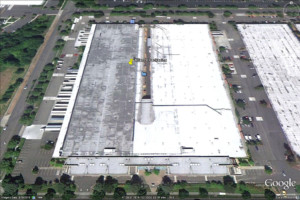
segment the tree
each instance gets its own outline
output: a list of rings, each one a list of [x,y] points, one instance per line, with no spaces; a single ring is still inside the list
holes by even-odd
[[[144,188],[140,188],[137,193],[137,196],[146,196],[147,192],[148,191]]]
[[[108,193],[109,193],[113,192],[116,187],[118,186],[118,182],[117,179],[112,178],[114,177],[108,176],[107,176],[104,182],[104,185],[103,190]]]
[[[131,179],[130,182],[130,184],[135,185],[133,184],[137,185],[140,185],[144,182],[142,180],[138,175],[134,174]]]
[[[45,65],[44,70],[48,71],[54,69],[54,65],[51,63],[49,63]]]
[[[274,192],[268,189],[265,189],[264,195],[267,200],[272,200],[276,198],[276,196]]]
[[[20,136],[16,135],[14,135],[9,142],[7,148],[10,149],[15,149],[15,148],[19,143],[21,139]]]
[[[162,180],[162,183],[165,185],[172,185],[173,183],[171,179],[167,176],[164,176]]]
[[[34,174],[37,174],[39,170],[39,169],[36,165],[32,170],[33,175]]]
[[[219,47],[219,52],[225,52],[226,51],[226,47],[222,46]]]
[[[104,199],[105,195],[106,195],[104,191],[102,190],[99,191],[95,190],[94,189],[92,196],[91,195],[92,200],[100,200]]]
[[[71,198],[75,198],[76,196],[74,192],[75,191],[67,190],[63,193],[62,198],[62,200],[70,200]]]
[[[162,179],[162,183],[160,187],[166,194],[168,194],[172,191],[173,187],[173,182],[168,176],[164,176]]]
[[[148,176],[152,174],[152,172],[151,171],[146,169],[144,173],[147,177]]]
[[[135,192],[133,193],[138,193],[139,190],[142,186],[143,182],[141,178],[137,175],[133,175],[131,179],[132,180],[126,181],[126,184],[129,188],[130,186],[130,191]]]
[[[116,187],[118,188],[115,188],[113,197],[115,197],[113,198],[118,200],[121,199],[126,196],[126,192],[125,192],[124,188]]]
[[[170,194],[166,192],[160,187],[159,187],[157,191],[157,196],[166,198],[169,197]]]
[[[2,184],[2,186],[4,190],[3,196],[16,196],[18,192],[18,188],[19,188],[23,187],[24,183],[24,180],[22,175],[21,174],[18,176],[12,177],[11,174],[7,174],[4,178]]]
[[[140,20],[136,23],[141,24],[145,24],[145,21],[144,20]]]
[[[160,171],[160,169],[154,168],[153,173],[157,175],[159,175]]]
[[[26,195],[27,196],[35,196],[38,194],[30,188],[28,190],[27,188]]]
[[[251,199],[251,195],[249,191],[245,190],[242,192],[242,198],[245,199]]]
[[[57,51],[61,49],[63,46],[59,45],[55,45],[53,49],[53,50]]]
[[[228,192],[233,193],[235,190],[237,185],[236,184],[234,181],[234,179],[230,176],[228,175],[223,177],[224,188],[226,192]]]
[[[201,186],[199,189],[199,193],[200,197],[204,198],[208,197],[208,192],[205,188],[201,188]]]
[[[153,8],[155,6],[151,3],[146,3],[143,7],[144,10],[148,10]]]
[[[61,45],[65,44],[65,41],[62,39],[58,39],[56,43],[57,45]]]
[[[67,174],[63,174],[60,178],[60,183],[64,184],[65,185],[69,185],[73,184],[73,180],[72,182],[71,177]]]
[[[48,188],[47,192],[44,197],[45,197],[46,200],[50,200],[54,198],[56,193],[56,191],[52,188]]]
[[[184,199],[188,197],[189,197],[189,192],[187,190],[183,189],[179,189],[179,197],[180,199]]]
[[[24,72],[25,70],[25,69],[21,67],[16,70],[16,74],[20,74]]]
[[[224,11],[224,12],[223,16],[225,17],[229,17],[233,14],[229,11]]]
[[[264,168],[265,169],[265,173],[270,174],[272,174],[272,170],[273,171],[271,167],[267,165],[265,165]]]
[[[37,177],[34,184],[37,185],[43,185],[44,183],[44,179],[43,181],[42,177]]]
[[[10,183],[6,184],[2,185],[2,186],[4,190],[3,196],[6,197],[17,196],[18,192],[18,185],[14,183]]]

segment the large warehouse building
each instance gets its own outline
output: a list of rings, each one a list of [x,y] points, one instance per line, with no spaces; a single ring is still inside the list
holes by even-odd
[[[246,156],[243,142],[233,113],[229,95],[225,85],[214,48],[208,25],[153,25],[149,26],[104,24],[106,25],[92,25],[91,31],[75,83],[70,102],[58,139],[53,156],[57,158],[62,157],[67,158],[66,164],[70,166],[69,173],[74,174],[120,174],[135,173],[138,168],[158,167],[165,168],[170,174],[229,174],[228,167],[232,165],[232,158]]]

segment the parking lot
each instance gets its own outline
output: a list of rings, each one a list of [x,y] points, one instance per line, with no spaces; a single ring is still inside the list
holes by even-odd
[[[17,175],[21,173],[24,177],[24,180],[29,183],[34,183],[36,177],[41,176],[45,180],[52,181],[56,178],[59,178],[62,173],[67,172],[67,168],[55,168],[50,166],[50,161],[52,157],[53,150],[46,150],[41,148],[41,146],[45,145],[47,141],[56,141],[58,136],[58,132],[44,132],[43,136],[41,140],[26,140],[26,141],[22,150],[19,158],[20,162],[16,164],[16,166],[13,172],[13,175]],[[38,111],[35,119],[34,124],[39,124],[46,125],[49,119],[51,111],[55,102],[56,97],[58,93],[63,82],[65,73],[67,72],[68,68],[72,67],[79,57],[73,54],[78,54],[79,50],[74,47],[75,42],[78,32],[86,26],[88,19],[83,17],[83,20],[77,23],[74,30],[69,37],[70,38],[66,43],[64,48],[61,54],[68,55],[73,55],[62,58],[63,62],[61,69],[55,69],[54,74],[50,82],[46,92],[43,100]],[[39,170],[39,174],[33,174],[32,170],[34,166],[38,166]]]
[[[235,84],[241,86],[241,93],[233,93],[233,99],[244,99],[246,103],[245,109],[239,108],[238,109],[240,117],[247,116],[252,117],[252,122],[253,126],[242,126],[243,135],[248,135],[255,139],[257,134],[261,135],[262,145],[248,145],[253,159],[258,166],[269,165],[273,166],[273,177],[286,179],[291,176],[295,180],[300,180],[299,173],[286,162],[284,153],[285,153],[284,145],[287,141],[274,112],[271,106],[266,106],[259,103],[260,100],[264,100],[269,103],[268,97],[263,89],[256,89],[254,88],[262,83],[257,75],[252,76],[257,73],[251,61],[247,61],[240,59],[241,48],[247,58],[249,58],[249,54],[243,49],[245,46],[241,38],[239,33],[227,24],[220,23],[225,20],[219,20],[217,23],[218,28],[225,31],[229,37],[230,44],[232,49],[228,50],[231,57],[237,73],[232,75],[232,77],[226,80],[231,84]],[[263,180],[270,175],[260,174],[258,176],[254,176],[246,170],[246,175],[239,178],[264,181]],[[282,174],[283,169],[286,173],[286,178]]]

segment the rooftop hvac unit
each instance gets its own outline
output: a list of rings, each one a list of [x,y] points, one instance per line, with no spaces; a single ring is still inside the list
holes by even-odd
[[[112,153],[116,152],[116,150],[113,146],[112,148],[110,147],[106,148],[104,148],[104,153]]]
[[[195,151],[193,147],[186,147],[182,146],[181,149],[181,151],[183,154],[188,153],[193,153]]]

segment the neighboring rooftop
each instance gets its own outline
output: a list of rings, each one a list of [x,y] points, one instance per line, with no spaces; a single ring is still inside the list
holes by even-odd
[[[262,82],[283,129],[294,151],[300,156],[300,73],[300,43],[291,30],[288,25],[282,24],[263,25],[263,24],[251,25],[238,25],[238,28],[242,35],[245,43]]]
[[[44,1],[45,0],[0,0],[0,5],[42,5]]]
[[[230,98],[226,91],[225,85],[213,46],[213,42],[209,32],[209,25],[157,25],[151,29],[152,46],[151,49],[151,59],[159,59],[163,58],[167,59],[167,63],[151,62],[152,89],[153,107],[155,115],[155,121],[150,125],[142,125],[136,119],[135,124],[134,144],[133,153],[141,155],[187,155],[210,156],[221,156],[242,157],[246,156],[242,141],[239,133],[230,102]],[[137,94],[136,100],[142,96]],[[139,104],[137,104],[135,109],[139,109]]]
[[[85,49],[88,53],[86,64],[79,67],[85,67],[81,80],[77,96],[63,146],[63,156],[76,155],[83,155],[88,156],[103,155],[108,147],[108,151],[116,151],[116,155],[122,155],[131,151],[132,147],[134,116],[134,107],[136,72],[136,67],[128,65],[129,57],[133,57],[137,55],[138,39],[138,32],[137,25],[96,25],[90,49]]]

